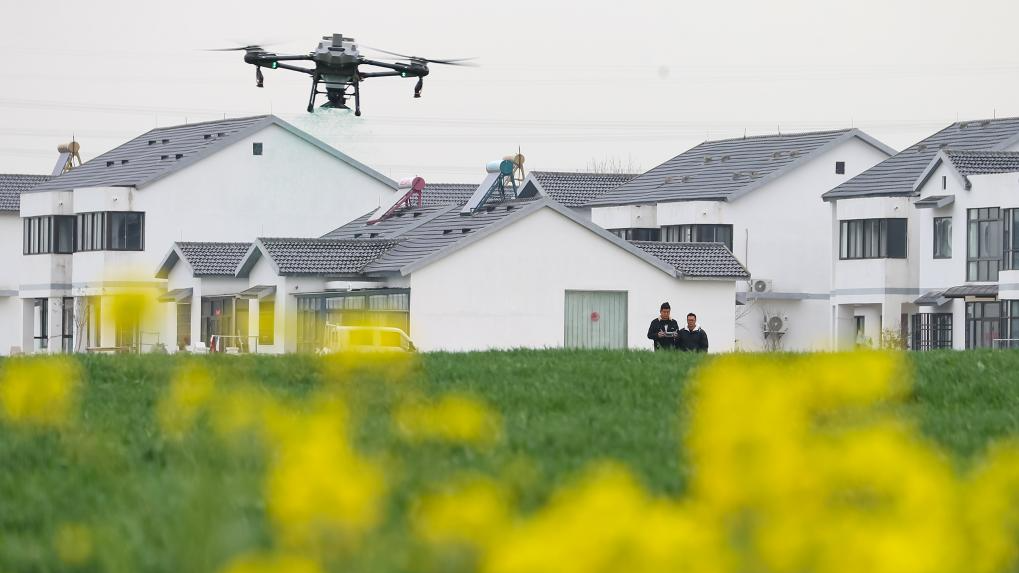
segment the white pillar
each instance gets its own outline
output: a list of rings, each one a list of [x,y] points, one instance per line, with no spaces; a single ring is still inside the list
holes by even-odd
[[[34,343],[34,337],[36,321],[35,306],[35,299],[22,299],[22,312],[21,331],[22,351],[26,354],[32,354],[35,350]]]
[[[200,281],[197,281],[193,288],[191,302],[191,343],[193,346],[200,342],[207,345],[209,340],[202,340],[201,326],[202,312],[202,291]]]
[[[852,305],[836,305],[833,307],[834,317],[833,347],[839,350],[850,350],[854,348],[856,340],[856,327],[854,317],[854,311]]]
[[[51,297],[46,299],[47,309],[47,319],[48,335],[47,352],[50,354],[58,354],[63,352],[63,341],[62,336],[63,328],[63,297]]]

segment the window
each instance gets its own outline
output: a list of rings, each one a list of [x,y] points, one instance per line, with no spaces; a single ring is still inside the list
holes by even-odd
[[[275,310],[274,300],[267,300],[263,299],[258,301],[258,343],[268,345],[274,344]]]
[[[252,145],[252,151],[253,155],[260,156],[263,154],[263,143],[259,142],[254,142]]]
[[[723,243],[732,252],[733,232],[732,225],[693,224],[695,225],[676,225],[661,227],[662,242],[716,242]]]
[[[1007,270],[1015,270],[1019,269],[1019,209],[1008,209],[1004,211],[1003,234],[1004,247],[1003,268]]]
[[[942,176],[942,188],[943,190],[947,190],[947,176]]]
[[[840,221],[840,259],[906,258],[907,248],[907,218],[895,218],[893,219],[868,219],[846,220]]]
[[[859,315],[854,317],[856,333],[856,339],[859,341],[863,339],[865,335],[865,316]]]
[[[176,305],[176,334],[177,348],[182,351],[187,349],[191,344],[191,316],[192,308],[190,303],[177,302]]]
[[[23,254],[68,254],[73,252],[75,216],[42,216],[23,218]]]
[[[143,232],[144,214],[137,212],[107,212],[109,220],[109,245],[107,250],[120,251],[140,251],[144,249]]]
[[[141,212],[91,212],[78,214],[77,219],[76,244],[75,250],[80,252],[109,250],[116,251],[144,251],[144,228],[145,214]]]
[[[836,161],[835,164],[835,173],[841,175],[845,174],[845,165],[846,165],[844,161]]]
[[[968,221],[967,236],[967,281],[997,281],[1003,253],[1003,227],[1000,210],[996,207],[988,208],[968,209],[967,214]]]
[[[1001,342],[994,342],[1006,337],[1002,334],[1006,325],[1002,319],[1002,304],[998,302],[972,302],[966,304],[966,330],[967,334],[966,349],[981,348],[992,348]]]
[[[44,298],[34,300],[33,304],[34,308],[34,320],[35,322],[34,333],[35,351],[47,350],[49,342],[49,314],[48,299]]]
[[[62,302],[61,342],[61,348],[63,353],[68,354],[74,351],[73,343],[74,323],[74,298],[68,297],[63,297]]]
[[[933,256],[936,259],[946,259],[952,257],[952,217],[935,217],[933,220],[934,225]]]
[[[323,295],[299,296],[297,300],[297,352],[307,352],[319,349],[325,344],[325,327],[326,323],[343,326],[377,326],[398,328],[409,335],[409,291],[402,289],[385,289],[387,290],[364,291]],[[394,345],[398,343],[398,335],[387,334],[382,336],[383,344]]]
[[[912,332],[911,349],[921,351],[952,348],[952,313],[918,313],[912,316]]]
[[[661,233],[660,229],[654,228],[628,228],[624,229],[611,229],[608,231],[625,240],[644,241],[660,241]]]

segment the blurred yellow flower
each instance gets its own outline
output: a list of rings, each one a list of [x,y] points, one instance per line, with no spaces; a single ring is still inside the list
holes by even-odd
[[[58,557],[64,565],[77,566],[85,564],[93,557],[93,544],[91,532],[85,525],[77,523],[61,523],[55,533],[53,542]]]
[[[289,554],[249,554],[236,558],[224,568],[219,573],[320,573],[322,570],[318,563],[305,556]]]
[[[267,479],[268,512],[283,543],[289,547],[320,548],[351,540],[375,526],[382,517],[381,503],[385,492],[384,474],[380,466],[356,453],[350,443],[346,425],[347,414],[342,405],[335,401],[323,401],[309,414],[289,419],[289,428],[276,431],[277,451]]]
[[[442,490],[422,497],[412,512],[411,519],[412,525],[418,536],[430,542],[455,544],[466,543],[485,545],[497,540],[510,523],[511,514],[510,495],[503,485],[490,478],[479,476],[466,476],[454,480]]]
[[[54,427],[68,423],[71,419],[72,411],[76,405],[80,374],[77,366],[72,360],[64,357],[13,358],[5,362],[0,377],[0,407],[6,419],[13,423],[29,426]]]
[[[447,395],[432,403],[422,402],[407,402],[397,407],[393,416],[398,431],[407,438],[414,441],[440,441],[480,446],[489,445],[497,441],[501,435],[502,424],[500,416],[481,401],[469,396],[452,394]]]
[[[165,396],[158,405],[157,416],[162,431],[171,438],[180,439],[189,431],[202,411],[214,396],[215,386],[212,376],[205,368],[193,363],[185,366],[178,370],[170,383]]]

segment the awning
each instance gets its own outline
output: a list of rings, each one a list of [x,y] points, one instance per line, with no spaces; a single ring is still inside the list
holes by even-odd
[[[276,286],[272,285],[257,285],[240,292],[237,296],[243,299],[257,299],[259,300],[274,297],[276,290]]]
[[[996,297],[998,293],[998,285],[962,285],[947,289],[943,296],[947,298],[963,298],[968,296],[981,297]]]
[[[941,208],[953,203],[955,198],[954,195],[936,195],[925,197],[913,203],[916,208]]]
[[[193,288],[182,288],[180,289],[173,289],[158,297],[158,302],[172,302],[176,303],[191,299],[193,292]]]
[[[915,300],[914,303],[919,306],[940,306],[948,302],[948,297],[946,297],[944,291],[929,291]]]

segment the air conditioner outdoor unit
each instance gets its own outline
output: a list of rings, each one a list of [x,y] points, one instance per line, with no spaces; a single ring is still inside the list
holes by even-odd
[[[788,315],[773,315],[766,317],[763,326],[764,332],[767,334],[783,334],[787,332],[789,319]]]
[[[751,281],[751,293],[758,294],[770,292],[774,289],[773,288],[772,280],[766,279],[755,279]]]

